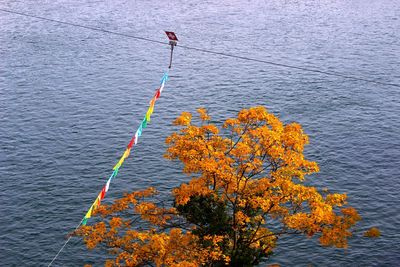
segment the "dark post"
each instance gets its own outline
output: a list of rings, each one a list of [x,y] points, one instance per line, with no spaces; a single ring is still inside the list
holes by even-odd
[[[170,62],[169,66],[168,68],[170,69],[172,65],[173,52],[174,48],[177,44],[178,39],[177,38],[174,32],[170,32],[166,31],[164,32],[166,33],[168,38],[169,38],[169,43],[171,47]]]

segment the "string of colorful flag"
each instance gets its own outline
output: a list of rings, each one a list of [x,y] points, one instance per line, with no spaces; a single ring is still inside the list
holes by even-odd
[[[95,210],[100,206],[101,202],[105,197],[109,189],[112,180],[116,177],[118,173],[120,168],[124,162],[126,158],[128,158],[134,145],[138,143],[139,138],[142,134],[143,129],[145,129],[150,121],[152,113],[153,113],[155,104],[159,97],[160,97],[163,90],[166,82],[168,79],[168,71],[164,73],[164,74],[161,80],[160,85],[157,89],[152,99],[150,100],[149,107],[140,125],[135,133],[129,142],[126,149],[117,163],[113,168],[113,172],[90,207],[80,222],[75,229],[76,230],[82,225],[86,225],[88,220],[92,215]],[[69,236],[63,245],[52,260],[47,266],[50,267],[67,244],[73,235],[69,235]]]
[[[159,97],[160,97],[163,90],[166,82],[168,79],[168,71],[164,73],[164,74],[161,80],[159,88],[156,91],[154,95],[149,104],[149,107],[140,125],[128,144],[126,149],[121,157],[117,163],[113,168],[113,171],[111,175],[93,203],[88,210],[81,222],[82,225],[86,225],[87,221],[92,215],[95,210],[100,206],[101,202],[105,197],[109,189],[111,181],[116,177],[118,173],[120,168],[124,162],[126,158],[128,158],[131,152],[132,147],[138,143],[138,139],[142,135],[142,131],[146,128],[148,123],[150,122],[152,113],[153,113],[155,104]]]
[[[102,201],[105,197],[110,187],[111,181],[116,177],[118,173],[120,168],[124,162],[126,158],[128,158],[134,145],[137,145],[139,138],[142,134],[142,132],[147,126],[151,119],[151,116],[154,110],[155,104],[161,95],[168,78],[169,69],[171,69],[172,65],[173,50],[176,45],[178,40],[174,32],[170,32],[166,31],[167,36],[169,40],[169,44],[171,48],[170,60],[168,70],[164,74],[160,82],[160,85],[157,89],[152,99],[150,100],[149,107],[140,125],[135,133],[130,140],[128,144],[126,149],[117,163],[113,168],[113,171],[111,175],[86,213],[78,225],[75,229],[76,230],[82,225],[86,225],[88,220],[92,215],[95,210],[100,206]],[[73,235],[69,235],[69,236],[65,242],[48,265],[50,267],[67,244]]]

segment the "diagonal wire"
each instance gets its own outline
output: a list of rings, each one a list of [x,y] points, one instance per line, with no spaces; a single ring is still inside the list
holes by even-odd
[[[20,12],[11,10],[4,9],[0,8],[0,11],[4,12],[23,16],[51,22],[72,26],[100,32],[116,35],[124,37],[136,39],[144,41],[156,43],[161,44],[168,44],[168,43],[137,36],[128,34],[121,33],[104,29],[100,28],[83,25],[80,24],[63,21],[58,20],[30,14]]]
[[[70,234],[68,238],[63,245],[59,250],[48,265],[47,267],[50,267],[57,258],[62,251],[68,243],[72,237],[72,234]],[[75,231],[79,228],[83,221],[83,218],[78,225],[76,227],[74,231]]]
[[[378,84],[391,86],[400,87],[400,85],[398,84],[383,82],[363,77],[345,74],[336,72],[332,72],[315,69],[308,68],[280,63],[259,59],[242,56],[235,55],[227,53],[214,51],[200,48],[196,48],[187,46],[180,45],[179,47],[182,48],[211,54],[234,58],[250,61],[268,64],[274,66],[287,68],[299,70],[316,73],[332,76],[335,76],[343,78],[361,81]]]
[[[326,71],[315,68],[309,68],[281,63],[238,55],[199,48],[188,46],[183,45],[179,45],[179,47],[184,49],[211,54],[244,60],[266,64],[278,67],[286,68],[327,75],[332,76],[340,77],[346,79],[354,80],[377,84],[381,85],[397,87],[400,88],[400,84],[379,81],[375,79],[335,72]],[[57,20],[44,17],[11,10],[0,8],[0,11],[3,12],[37,19],[81,28],[105,33],[144,41],[154,43],[165,45],[168,45],[168,43],[152,39],[142,37],[134,35],[117,32],[100,28],[82,25],[80,24]]]

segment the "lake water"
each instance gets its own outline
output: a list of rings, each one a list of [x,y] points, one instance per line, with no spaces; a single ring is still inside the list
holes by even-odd
[[[0,12],[0,266],[46,266],[64,242],[64,236],[76,226],[101,189],[131,136],[137,128],[169,59],[169,47],[83,29]],[[216,122],[235,115],[240,109],[262,104],[286,122],[299,121],[311,138],[306,155],[320,163],[321,172],[307,180],[319,188],[327,187],[335,191],[348,193],[350,203],[358,209],[364,220],[357,225],[358,236],[351,240],[347,250],[320,247],[317,240],[300,237],[281,240],[270,262],[288,266],[394,266],[400,264],[400,187],[399,178],[400,150],[400,93],[398,88],[276,67],[264,64],[206,54],[177,47],[170,79],[149,124],[133,154],[125,163],[111,186],[107,200],[120,196],[123,192],[155,186],[163,193],[188,179],[180,173],[180,164],[163,159],[166,137],[175,130],[171,122],[183,111],[194,111],[199,107],[207,107]],[[75,1],[71,0],[37,1],[1,1],[0,7],[59,20],[165,41],[164,30],[176,31],[181,44],[287,64],[361,76],[381,81],[400,84],[400,2],[394,0],[270,1],[155,1]],[[53,266],[82,266],[85,262],[100,266],[106,256],[98,251],[87,252],[80,239],[72,239]],[[362,231],[376,225],[382,230],[382,237],[374,240],[362,238]]]

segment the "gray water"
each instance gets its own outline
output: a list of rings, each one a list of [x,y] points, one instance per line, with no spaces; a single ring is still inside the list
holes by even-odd
[[[103,185],[147,109],[147,105],[168,63],[169,47],[0,12],[0,266],[46,266],[63,243],[65,235],[77,225]],[[240,109],[262,104],[286,122],[299,121],[312,141],[306,152],[309,158],[319,162],[322,171],[308,180],[310,184],[349,194],[349,203],[358,209],[364,220],[357,225],[357,234],[347,250],[320,247],[316,238],[299,237],[281,240],[270,262],[288,266],[394,266],[400,264],[399,198],[400,128],[400,95],[399,88],[310,73],[186,50],[177,47],[170,79],[157,105],[152,120],[131,157],[127,160],[111,186],[107,201],[120,196],[123,192],[155,186],[163,193],[188,179],[180,173],[180,164],[163,159],[166,137],[175,130],[171,123],[183,110],[192,112],[199,107],[207,107],[216,122],[235,115]],[[282,63],[361,76],[381,81],[400,84],[400,4],[397,0],[270,1],[110,1],[1,1],[0,7],[79,24],[165,41],[163,29],[177,32],[180,44],[232,53]],[[88,253],[80,239],[72,239],[57,260],[55,266],[80,266],[89,262],[99,267],[106,256],[97,250]],[[380,239],[364,239],[361,233],[374,225],[383,231]]]

